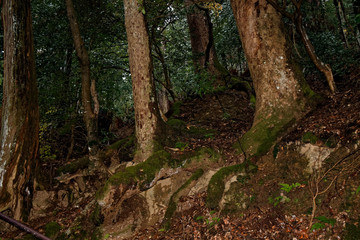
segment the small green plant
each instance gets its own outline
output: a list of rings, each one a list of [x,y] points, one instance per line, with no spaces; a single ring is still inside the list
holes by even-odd
[[[181,150],[179,151],[183,151],[190,146],[189,145],[188,143],[178,142],[175,144],[175,148],[177,148]]]
[[[269,203],[275,205],[273,206],[277,206],[280,203],[286,203],[291,201],[291,199],[283,194],[282,192],[279,196],[273,198],[271,197],[268,198]],[[282,187],[279,189],[287,193],[288,193],[294,189],[301,186],[301,184],[299,183],[294,183],[290,185],[288,184],[280,183],[279,185]]]
[[[206,223],[209,228],[213,227],[215,225],[220,222],[221,218],[217,217],[213,217],[211,220],[207,219],[206,218]]]
[[[206,218],[203,216],[197,216],[195,219],[195,221],[202,221],[206,223],[207,227],[211,228],[212,227],[217,224],[221,221],[221,218],[217,217]],[[211,215],[211,212],[215,213],[215,211],[211,211],[210,213]]]
[[[281,195],[274,198],[270,197],[268,199],[270,204],[272,204],[276,207],[279,203],[286,203],[291,201],[291,199],[284,195]]]
[[[292,185],[280,183],[279,185],[283,186],[281,187],[281,191],[282,190],[288,193],[292,190],[302,185],[300,183],[296,183],[290,184]]]
[[[355,192],[356,196],[360,191],[360,186],[358,186]]]
[[[311,228],[311,230],[315,230],[322,229],[325,227],[325,224],[331,224],[329,225],[334,226],[336,222],[336,220],[331,218],[328,218],[324,216],[318,216],[320,217],[316,217],[314,218],[320,221],[318,223],[314,223]]]

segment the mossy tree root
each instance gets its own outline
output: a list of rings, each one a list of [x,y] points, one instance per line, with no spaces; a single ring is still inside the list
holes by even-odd
[[[125,191],[129,188],[138,188],[141,190],[145,190],[149,188],[152,182],[155,178],[157,173],[165,166],[170,163],[171,155],[163,150],[161,150],[156,152],[144,162],[142,162],[134,166],[128,167],[123,171],[117,173],[111,176],[106,182],[103,188],[102,188],[96,193],[97,200],[102,200],[109,190],[110,186],[120,186]]]
[[[163,228],[167,230],[170,229],[171,221],[171,219],[175,212],[177,207],[176,202],[177,201],[179,197],[178,195],[181,191],[185,189],[194,181],[196,181],[203,175],[204,171],[203,169],[197,169],[187,181],[172,195],[169,201],[168,207],[165,213],[165,215],[162,224]]]
[[[257,166],[253,164],[248,162],[243,162],[245,163],[224,167],[222,168],[213,175],[208,185],[207,193],[206,206],[211,209],[217,209],[219,205],[219,203],[223,195],[225,188],[225,179],[231,175],[235,174],[244,173],[248,174],[256,172],[257,168]]]
[[[247,157],[252,157],[261,156],[267,153],[273,145],[275,145],[277,140],[296,122],[296,118],[292,114],[286,113],[278,113],[274,112],[270,117],[261,119],[253,125],[251,129],[242,136],[240,140],[240,145],[234,147],[245,153]]]

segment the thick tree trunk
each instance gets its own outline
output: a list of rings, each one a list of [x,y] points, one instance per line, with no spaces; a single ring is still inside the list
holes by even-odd
[[[232,0],[231,3],[235,17],[248,64],[253,81],[256,94],[256,109],[255,116],[252,128],[240,139],[240,148],[249,156],[260,155],[265,154],[275,142],[288,127],[303,116],[307,109],[307,101],[305,94],[312,92],[306,84],[301,71],[293,61],[291,57],[291,48],[285,35],[281,15],[265,0]]]
[[[34,54],[30,0],[8,0],[3,2],[2,12],[4,35],[4,75],[3,92],[2,115],[0,144],[1,148],[0,155],[0,211],[8,208],[12,210],[14,219],[26,219],[31,207],[31,203],[33,190],[33,180],[35,169],[37,165],[38,150],[39,138],[38,140],[39,124],[38,93],[36,81]]]
[[[185,0],[185,6],[188,8],[187,19],[190,35],[194,66],[195,66],[195,71],[199,73],[204,70],[207,70],[209,74],[216,77],[215,85],[224,85],[224,82],[222,82],[222,76],[221,71],[218,69],[221,68],[216,54],[213,36],[213,28],[210,17],[209,10],[203,8],[198,5],[199,1],[197,0]]]
[[[163,121],[161,119],[158,107],[153,78],[152,73],[152,67],[150,47],[148,34],[144,16],[141,11],[142,6],[140,6],[138,0],[124,0],[125,16],[125,23],[127,35],[130,69],[132,80],[133,94],[135,114],[135,125],[137,144],[137,151],[134,158],[134,162],[141,162],[146,160],[154,151],[156,147],[156,139],[161,134]]]
[[[95,86],[95,82],[91,83],[90,62],[88,54],[81,36],[80,31],[75,12],[72,0],[65,0],[66,4],[67,13],[70,25],[74,43],[75,48],[77,56],[79,60],[81,69],[82,100],[82,104],[84,109],[84,121],[86,126],[87,134],[87,138],[89,150],[90,155],[94,156],[98,151],[98,113],[99,107],[96,96]]]

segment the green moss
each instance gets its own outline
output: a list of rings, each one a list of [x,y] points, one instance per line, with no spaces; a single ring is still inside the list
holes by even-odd
[[[186,123],[184,121],[177,119],[172,118],[168,120],[167,123],[170,126],[176,128],[184,128],[186,127]]]
[[[125,149],[134,145],[135,143],[135,136],[133,135],[126,138],[120,140],[114,143],[108,147],[108,149],[115,150],[121,149]]]
[[[63,166],[59,167],[57,171],[57,175],[59,175],[62,173],[67,174],[65,173],[70,173],[70,174],[74,173],[78,170],[80,169],[84,169],[88,167],[90,163],[90,161],[88,157],[84,157],[75,161]]]
[[[360,239],[360,227],[355,225],[355,224],[346,223],[346,226],[344,239],[347,240],[356,240]]]
[[[302,137],[302,141],[305,143],[309,143],[314,144],[316,143],[318,139],[314,134],[310,132],[306,132]]]
[[[100,226],[103,222],[103,217],[101,213],[101,208],[99,204],[96,204],[96,206],[93,212],[91,213],[90,218],[92,222],[93,222],[95,226]]]
[[[264,119],[260,121],[251,128],[248,132],[244,134],[240,140],[240,150],[245,152],[250,157],[257,156],[261,156],[267,153],[271,147],[275,144],[278,137],[283,133],[292,125],[295,123],[295,118],[290,113],[284,114],[280,114],[275,112],[270,118]]]
[[[54,240],[60,231],[61,229],[61,226],[56,222],[50,222],[45,225],[45,235],[50,238],[54,238]]]
[[[26,234],[22,239],[23,240],[36,240],[39,239],[30,234]]]
[[[196,151],[194,156],[190,158],[192,159],[190,160],[195,160],[197,161],[202,160],[205,158],[211,161],[212,162],[216,162],[220,159],[221,155],[220,153],[211,148],[207,148],[203,147]]]
[[[216,135],[216,131],[212,129],[199,128],[195,127],[190,127],[187,132],[190,136],[201,138],[211,138],[215,136]]]
[[[171,116],[169,118],[180,115],[181,110],[180,109],[182,105],[182,102],[180,101],[173,103],[173,105],[172,105],[170,110],[171,114]]]
[[[162,226],[167,230],[170,229],[171,219],[176,210],[176,199],[178,196],[176,195],[180,194],[178,193],[190,185],[190,183],[197,180],[202,176],[204,172],[203,169],[197,169],[192,175],[176,192],[172,195],[169,202],[168,207],[165,214]]]
[[[117,173],[111,176],[107,181],[102,189],[97,192],[97,199],[102,199],[109,188],[109,186],[113,185],[118,186],[122,184],[128,185],[135,184],[139,184],[140,189],[145,189],[151,182],[155,177],[156,173],[163,167],[170,162],[171,156],[170,154],[163,150],[161,150],[156,152],[144,162],[142,162],[134,166],[128,167],[123,171]]]
[[[242,172],[247,173],[252,173],[256,171],[257,167],[254,165],[250,163],[244,163],[236,165],[235,165],[222,168],[217,172],[213,175],[208,185],[207,194],[206,204],[208,208],[215,209],[217,208],[220,201],[222,197],[225,187],[225,181],[224,183],[225,178],[233,174],[237,174]]]

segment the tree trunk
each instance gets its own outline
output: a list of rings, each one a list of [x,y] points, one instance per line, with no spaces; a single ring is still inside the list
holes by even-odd
[[[269,149],[286,130],[306,113],[308,103],[306,95],[312,93],[305,81],[301,71],[292,58],[290,45],[285,35],[284,29],[281,16],[266,0],[250,0],[244,1],[236,0],[232,0],[231,4],[238,28],[256,93],[256,107],[255,116],[252,128],[240,139],[240,149],[244,151],[248,156],[258,156],[266,153]]]
[[[98,151],[98,110],[99,106],[97,101],[95,87],[95,83],[91,84],[90,67],[90,62],[88,54],[81,36],[79,27],[76,16],[75,11],[72,0],[65,0],[66,4],[67,13],[70,25],[74,43],[75,48],[77,56],[79,60],[81,69],[81,81],[82,89],[81,93],[82,97],[82,103],[84,110],[84,120],[87,132],[87,139],[90,156],[94,156]]]
[[[349,49],[349,45],[347,37],[346,28],[346,20],[344,14],[345,14],[343,10],[344,9],[342,4],[341,0],[333,0],[333,3],[336,9],[337,19],[338,17],[339,28],[340,34],[342,37],[344,43],[347,49],[348,47]]]
[[[197,3],[200,1],[196,0],[185,0],[185,5],[188,9],[187,16],[187,20],[189,28],[191,43],[194,64],[196,73],[199,73],[204,70],[208,71],[209,75],[215,76],[216,80],[215,85],[224,85],[224,82],[222,82],[222,76],[221,71],[218,69],[221,68],[216,54],[213,36],[213,28],[210,17],[209,10],[201,7]]]
[[[36,165],[37,167],[39,138],[38,139],[39,125],[38,91],[36,82],[34,52],[32,30],[32,23],[30,5],[30,0],[8,0],[3,2],[2,12],[4,35],[4,75],[3,92],[2,115],[0,144],[1,148],[0,155],[0,211],[7,209],[11,209],[15,219],[26,219],[31,207],[33,188],[33,181]]]
[[[302,24],[302,18],[301,14],[296,14],[295,19],[295,24],[298,32],[299,32],[302,41],[310,58],[317,68],[320,71],[324,74],[331,92],[333,93],[336,91],[336,87],[333,76],[332,70],[329,64],[324,64],[318,57],[315,52],[315,50]]]
[[[124,0],[125,16],[125,25],[127,34],[130,69],[132,80],[133,95],[135,114],[135,125],[137,144],[137,151],[134,158],[134,162],[141,162],[146,160],[154,151],[157,145],[156,142],[157,137],[161,134],[163,122],[161,119],[158,107],[153,78],[152,73],[152,67],[150,47],[148,34],[144,16],[141,11],[144,6],[140,6],[138,0]]]
[[[353,5],[354,15],[356,16],[360,14],[360,0],[353,0]],[[356,37],[359,48],[360,46],[360,23],[358,23],[356,27]]]

